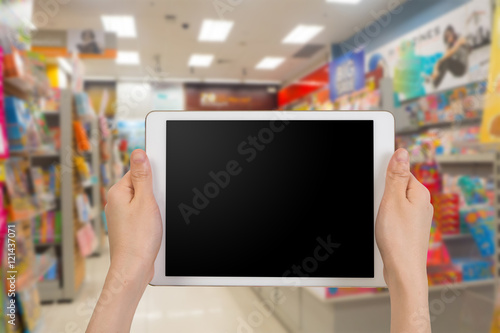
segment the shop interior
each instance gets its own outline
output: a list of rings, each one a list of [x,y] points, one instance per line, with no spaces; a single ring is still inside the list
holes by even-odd
[[[0,194],[3,204],[0,209],[1,302],[4,315],[0,321],[0,332],[85,332],[109,268],[109,251],[105,210],[107,192],[127,171],[132,150],[145,148],[145,117],[151,110],[334,111],[391,111],[396,121],[396,147],[410,151],[412,172],[431,192],[434,214],[427,259],[430,313],[433,332],[500,332],[500,2],[496,0],[173,0],[106,1],[86,0],[0,0]],[[390,332],[390,298],[386,288],[286,287],[148,287],[136,313],[131,332]],[[19,306],[11,312],[8,306],[13,298]],[[11,290],[10,274],[15,274],[15,289]]]

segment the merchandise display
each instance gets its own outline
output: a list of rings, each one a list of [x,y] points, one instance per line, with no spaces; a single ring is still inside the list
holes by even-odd
[[[153,285],[188,284],[184,288],[147,287],[130,332],[157,331],[190,332],[390,332],[394,292],[383,287],[383,272],[376,263],[378,248],[374,228],[366,228],[366,220],[375,219],[381,194],[369,185],[383,178],[382,163],[368,163],[377,144],[390,133],[391,148],[404,148],[410,153],[410,171],[429,190],[433,213],[427,252],[428,301],[432,332],[500,332],[500,0],[372,1],[345,0],[248,2],[232,0],[155,2],[114,1],[0,0],[0,267],[0,303],[5,313],[0,319],[0,333],[85,332],[107,273],[109,258],[107,221],[116,224],[105,212],[109,189],[127,174],[134,149],[147,149],[153,171],[154,191],[164,186],[165,203],[159,206],[161,215],[169,222],[164,225],[164,243],[156,262]],[[283,115],[370,115],[383,110],[390,112],[395,125],[373,136],[373,127],[319,122],[307,125],[303,119],[286,119],[288,127],[280,133],[260,131],[283,120]],[[267,118],[250,121],[212,119],[209,128],[205,122],[160,119],[152,124],[163,130],[152,137],[145,117],[151,110],[204,117],[223,109],[225,114],[265,114]],[[324,239],[340,245],[329,258],[318,258],[317,248]],[[358,284],[376,275],[380,284]],[[156,173],[160,154],[163,177]],[[192,285],[220,285],[206,290]],[[234,160],[243,171],[235,174]],[[256,286],[247,288],[229,288],[233,285]],[[402,236],[393,239],[411,244]]]
[[[100,174],[95,172],[101,168],[100,145],[93,146],[89,138],[90,133],[100,133],[103,128],[108,136],[110,131],[102,126],[98,127],[98,120],[87,102],[88,98],[83,92],[72,92],[60,87],[53,88],[49,87],[47,58],[32,52],[24,54],[12,49],[1,64],[5,65],[1,83],[7,96],[0,95],[0,167],[1,171],[0,186],[3,205],[0,214],[0,232],[2,236],[2,267],[5,272],[7,250],[6,245],[7,225],[16,231],[16,293],[8,293],[6,289],[2,289],[2,304],[16,301],[16,328],[1,321],[0,332],[38,332],[43,325],[40,303],[74,299],[82,283],[85,272],[84,257],[97,253],[104,239],[95,237],[96,231],[101,235],[104,228],[101,221],[102,211]],[[75,147],[67,146],[67,142],[74,142]],[[69,159],[76,168],[66,164]],[[64,128],[72,130],[68,133]]]
[[[411,102],[405,105],[405,110],[409,113],[411,124],[416,127],[443,122],[459,122],[468,119],[479,120],[484,107],[486,92],[486,81],[482,81],[469,84],[463,87],[439,93],[435,93],[421,97],[417,101]]]

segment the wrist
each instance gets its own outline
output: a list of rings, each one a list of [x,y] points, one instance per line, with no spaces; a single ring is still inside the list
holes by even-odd
[[[111,277],[113,281],[120,283],[123,286],[130,286],[128,285],[143,287],[145,288],[151,280],[154,273],[154,269],[151,265],[147,265],[143,262],[139,262],[130,260],[125,260],[115,259],[111,260],[111,264],[108,273],[108,277]]]
[[[405,272],[397,271],[386,271],[384,275],[385,279],[390,291],[392,290],[400,292],[412,291],[423,292],[427,293],[428,287],[428,281],[427,277],[426,270],[415,272],[403,271]]]

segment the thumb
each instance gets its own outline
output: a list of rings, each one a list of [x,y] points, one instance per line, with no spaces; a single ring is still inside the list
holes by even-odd
[[[130,160],[130,177],[134,191],[134,198],[138,196],[151,195],[153,194],[152,181],[152,174],[150,164],[148,158],[146,154],[143,150],[137,149],[132,152]]]
[[[411,178],[409,158],[409,153],[404,149],[398,149],[394,154],[391,159],[388,166],[386,177],[385,194],[394,197],[399,197],[406,198],[406,192]]]

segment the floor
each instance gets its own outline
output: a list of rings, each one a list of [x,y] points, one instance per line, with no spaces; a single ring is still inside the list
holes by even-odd
[[[248,288],[230,288],[148,287],[137,309],[131,331],[144,333],[155,332],[201,332],[208,333],[212,332],[223,333],[227,332],[250,333],[272,332],[285,333],[286,331],[274,317],[267,317],[257,326],[250,326],[246,318],[255,311],[256,295]],[[42,315],[44,322],[42,332],[59,333],[67,332],[78,333],[84,333],[103,284],[109,263],[108,253],[104,253],[99,257],[87,259],[86,279],[76,300],[69,304],[51,304],[42,306]]]

